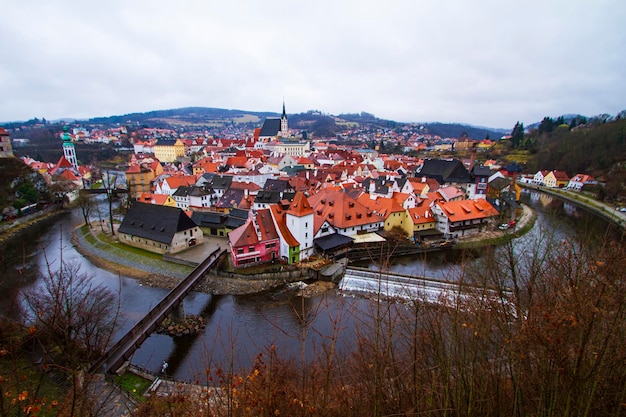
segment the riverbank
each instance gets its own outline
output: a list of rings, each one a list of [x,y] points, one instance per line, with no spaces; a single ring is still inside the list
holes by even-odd
[[[537,191],[552,195],[584,208],[614,224],[624,230],[626,230],[626,213],[618,211],[618,207],[610,205],[587,196],[578,192],[568,191],[557,188],[552,188],[524,183],[517,183],[522,187],[528,189]]]
[[[97,224],[91,228],[80,226],[73,231],[71,241],[78,252],[98,267],[119,275],[134,278],[142,285],[152,287],[172,289],[186,276],[192,271],[191,267],[165,261],[150,252],[143,255],[116,247],[100,236],[110,233],[109,229],[103,230],[101,225]],[[251,279],[212,274],[208,274],[197,286],[196,291],[220,295],[241,295],[252,294],[267,291],[294,281],[294,279],[289,280],[268,278],[262,279],[257,278]],[[475,248],[487,245],[499,244],[519,236],[531,229],[535,218],[534,213],[530,207],[523,205],[522,213],[515,227],[511,229],[484,232],[478,235],[460,239],[456,247],[465,248]]]
[[[98,267],[119,275],[135,279],[143,286],[172,289],[194,269],[192,267],[169,262],[159,259],[152,254],[141,255],[120,250],[99,237],[101,233],[107,232],[97,225],[90,229],[84,226],[79,226],[72,231],[71,241],[76,250],[93,264]],[[211,274],[207,274],[195,287],[195,291],[203,292],[218,295],[243,295],[259,293],[284,285],[290,281],[271,279],[247,279],[239,277],[233,278]]]
[[[531,230],[536,219],[536,215],[530,207],[521,203],[522,211],[520,217],[516,219],[516,225],[512,228],[501,230],[496,230],[484,232],[478,235],[466,237],[458,239],[455,249],[474,249],[486,246],[502,244],[519,237]]]
[[[69,211],[65,209],[53,206],[27,216],[4,222],[0,226],[0,246],[4,245],[7,242],[25,232],[31,227],[47,221],[51,221],[62,215],[69,213]]]

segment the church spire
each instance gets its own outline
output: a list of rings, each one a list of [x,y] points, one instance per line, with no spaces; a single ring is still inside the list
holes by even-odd
[[[285,103],[283,99],[283,110],[281,118],[281,136],[283,136],[284,137],[288,135],[288,122],[285,107]]]
[[[64,125],[63,130],[62,138],[63,142],[63,150],[64,156],[72,166],[76,169],[78,169],[78,164],[76,155],[76,151],[70,135],[68,131],[68,127]]]

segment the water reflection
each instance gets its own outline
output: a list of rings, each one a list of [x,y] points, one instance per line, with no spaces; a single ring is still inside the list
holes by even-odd
[[[323,354],[323,345],[333,339],[337,339],[339,352],[348,352],[353,345],[358,331],[366,324],[360,320],[375,313],[371,310],[376,304],[366,299],[342,297],[331,292],[319,297],[302,299],[283,288],[252,296],[213,296],[201,293],[191,293],[184,300],[187,314],[202,315],[208,323],[203,334],[178,338],[156,334],[150,336],[132,358],[132,363],[158,373],[163,361],[169,362],[168,374],[180,379],[206,381],[205,369],[218,367],[244,369],[250,367],[259,353],[266,353],[273,347],[283,356],[300,358],[301,353],[309,360]],[[132,278],[121,277],[96,267],[83,258],[70,244],[70,234],[74,227],[82,223],[81,214],[77,211],[62,216],[50,223],[37,226],[3,250],[0,268],[3,278],[0,283],[3,294],[0,305],[6,310],[20,290],[35,283],[40,270],[46,266],[43,248],[50,263],[57,265],[62,260],[80,262],[82,271],[91,274],[97,283],[101,283],[120,295],[122,322],[118,337],[128,330],[167,294],[167,290],[142,286]],[[535,209],[538,216],[536,227],[520,241],[532,246],[544,233],[555,233],[559,239],[577,239],[592,232],[598,241],[615,237],[607,235],[608,223],[575,206],[566,206],[558,199],[536,192],[523,191],[522,200]],[[481,254],[448,250],[409,257],[400,257],[392,260],[390,269],[397,272],[451,279]]]

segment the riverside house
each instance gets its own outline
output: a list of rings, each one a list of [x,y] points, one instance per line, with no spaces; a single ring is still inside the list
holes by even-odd
[[[162,254],[179,252],[189,247],[203,242],[203,232],[180,208],[135,202],[129,210],[118,230],[120,242],[135,247]]]

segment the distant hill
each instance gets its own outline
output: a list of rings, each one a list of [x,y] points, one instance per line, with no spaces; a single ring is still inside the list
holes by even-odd
[[[100,124],[108,124],[149,123],[153,126],[158,125],[179,125],[200,126],[205,125],[210,126],[232,124],[247,124],[251,123],[258,124],[268,117],[276,117],[280,114],[269,112],[257,112],[240,110],[200,107],[187,107],[185,108],[152,111],[143,113],[134,113],[116,116],[102,117],[94,118],[87,120],[87,123]]]
[[[280,117],[279,113],[199,107],[188,107],[184,108],[155,111],[89,119],[86,123],[99,124],[113,124],[144,123],[156,127],[178,126],[182,125],[197,126],[215,126],[231,124],[259,127],[267,117]],[[394,128],[408,124],[379,118],[374,115],[366,112],[340,114],[336,116],[325,114],[315,109],[304,113],[288,114],[290,128],[309,132],[316,137],[332,137],[351,128]],[[488,134],[491,139],[499,139],[503,134],[511,133],[501,129],[493,129],[461,124],[425,123],[421,124],[424,132],[443,137],[461,137],[464,133],[473,139],[484,139]]]
[[[445,138],[459,138],[466,135],[470,138],[476,140],[481,140],[487,137],[492,140],[498,140],[504,135],[510,134],[510,130],[480,127],[470,125],[442,123],[434,122],[436,123],[424,123],[425,132]]]

